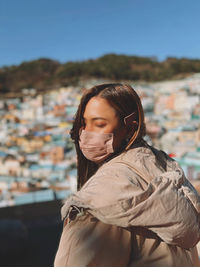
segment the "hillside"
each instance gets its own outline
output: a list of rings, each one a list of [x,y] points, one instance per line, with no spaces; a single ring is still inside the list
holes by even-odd
[[[107,54],[99,58],[85,61],[69,62],[62,64],[54,60],[42,58],[34,61],[24,62],[17,66],[11,66],[0,68],[0,94],[15,93],[19,92],[24,88],[36,88],[40,90],[46,90],[57,87],[72,84],[76,84],[80,79],[95,78],[102,78],[114,80],[123,80],[146,81],[150,82],[153,81],[159,81],[169,79],[177,79],[200,71],[200,59],[189,59],[183,58],[179,59],[175,58],[168,58],[164,61],[158,62],[155,58],[132,56],[111,54]]]

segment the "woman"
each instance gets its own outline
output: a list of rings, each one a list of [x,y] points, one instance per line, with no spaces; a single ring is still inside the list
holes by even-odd
[[[143,139],[145,132],[144,114],[140,99],[136,93],[129,85],[117,84],[103,84],[92,88],[83,95],[75,119],[71,134],[76,147],[78,162],[78,192],[69,197],[62,209],[62,214],[64,221],[64,227],[55,261],[55,267],[82,267],[91,266],[104,267],[147,266],[157,267],[164,266],[194,266],[195,255],[198,259],[195,246],[200,238],[199,216],[200,208],[200,202],[199,197],[195,190],[185,177],[181,167],[163,152],[149,146]]]

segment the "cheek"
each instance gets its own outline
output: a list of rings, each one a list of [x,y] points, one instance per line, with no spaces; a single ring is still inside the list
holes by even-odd
[[[119,130],[118,123],[116,122],[109,123],[111,122],[109,122],[105,127],[101,129],[101,132],[108,133],[112,133],[115,135],[113,136],[117,136],[118,135],[120,131]]]

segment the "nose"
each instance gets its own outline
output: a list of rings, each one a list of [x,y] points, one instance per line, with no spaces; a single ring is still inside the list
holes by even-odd
[[[87,131],[88,131],[92,132],[93,130],[92,124],[88,123],[84,125],[86,126],[83,128]]]

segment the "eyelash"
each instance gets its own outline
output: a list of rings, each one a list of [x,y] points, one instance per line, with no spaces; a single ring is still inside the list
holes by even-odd
[[[96,127],[101,128],[102,128],[106,125],[104,124],[100,124],[102,125],[96,125]]]
[[[106,124],[96,124],[93,126],[99,127],[97,128],[102,128],[106,126]],[[86,124],[84,120],[82,120],[81,123],[82,127],[86,127]]]

